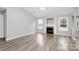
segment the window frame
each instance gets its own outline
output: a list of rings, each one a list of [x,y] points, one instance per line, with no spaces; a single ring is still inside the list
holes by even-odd
[[[59,18],[59,28],[60,30],[68,31],[68,17],[61,17]],[[62,24],[63,26],[61,27],[61,22],[62,22]],[[65,26],[64,28],[63,26]],[[63,20],[63,21],[60,21]],[[64,21],[65,20],[65,22]],[[65,25],[64,25],[65,24]]]
[[[38,19],[37,22],[37,28],[39,29],[43,29],[43,22],[44,24],[43,19]],[[39,23],[39,20],[42,20],[42,23]]]
[[[76,16],[76,29],[79,30],[79,17],[77,18]]]

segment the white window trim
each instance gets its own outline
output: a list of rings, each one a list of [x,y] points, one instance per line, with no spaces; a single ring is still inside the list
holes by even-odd
[[[39,28],[39,25],[38,20],[42,20],[43,22],[43,19],[38,19],[37,22],[37,28],[39,29],[43,29],[43,26],[40,26]],[[41,24],[43,25],[43,23]]]
[[[79,18],[76,18],[76,29],[79,30],[79,28],[77,26],[77,22],[79,22]]]
[[[60,17],[59,20],[59,30],[68,31],[68,21],[68,17]],[[67,27],[65,28],[64,28],[60,26],[60,21],[64,18],[65,18],[67,22]]]

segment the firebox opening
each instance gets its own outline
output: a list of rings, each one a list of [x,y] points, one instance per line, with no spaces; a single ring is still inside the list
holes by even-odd
[[[53,27],[47,27],[47,34],[54,34],[53,29]]]

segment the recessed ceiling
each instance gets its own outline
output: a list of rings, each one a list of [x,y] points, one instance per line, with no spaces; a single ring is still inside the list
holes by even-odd
[[[24,7],[25,11],[26,10],[36,17],[41,17],[52,16],[59,15],[68,14],[72,14],[73,12],[73,8],[71,7],[50,7],[42,8],[42,9],[41,11],[39,7]]]

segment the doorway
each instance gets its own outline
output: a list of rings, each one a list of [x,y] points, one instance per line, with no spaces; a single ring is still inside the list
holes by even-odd
[[[2,8],[0,8],[0,42],[1,42],[5,41],[6,37],[6,9]]]

